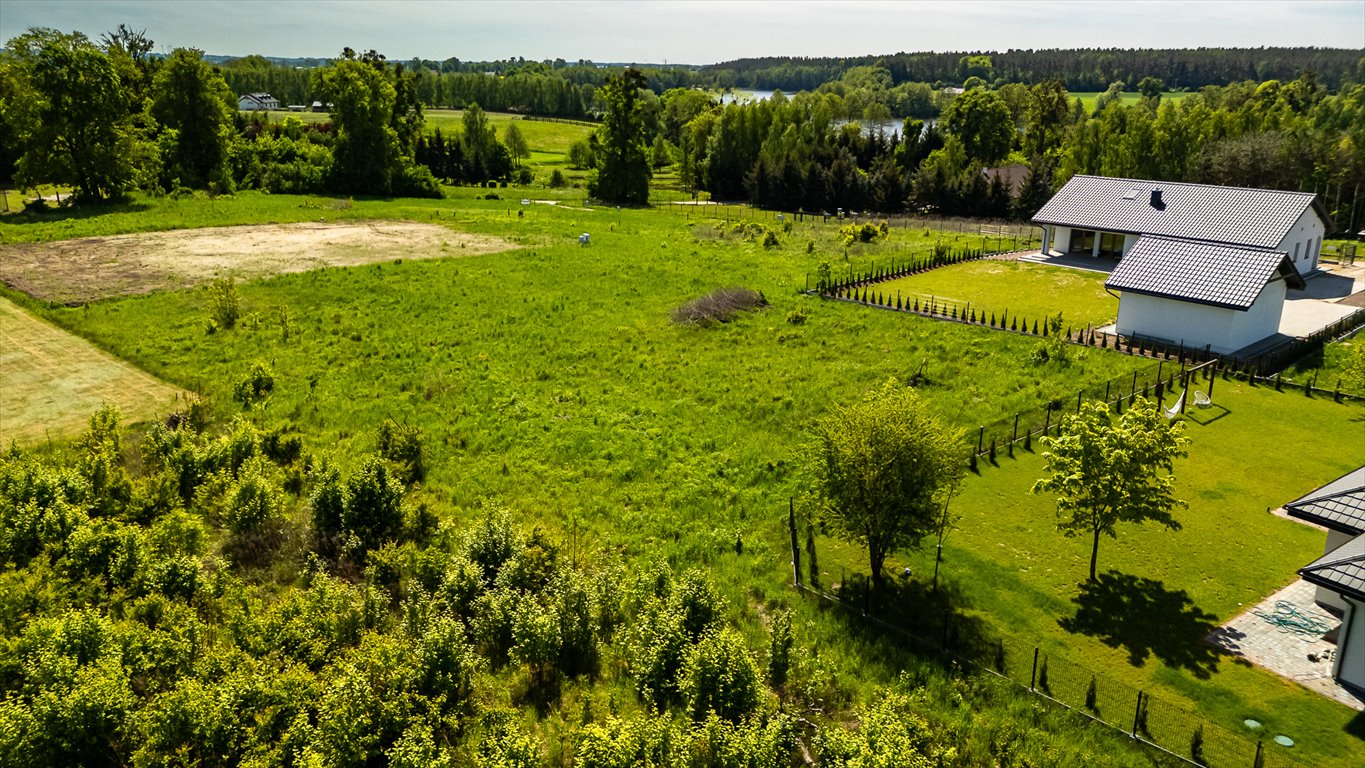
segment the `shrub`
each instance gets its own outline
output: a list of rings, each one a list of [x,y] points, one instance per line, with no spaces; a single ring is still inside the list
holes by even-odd
[[[758,671],[742,637],[736,632],[727,628],[707,635],[690,650],[682,672],[679,687],[691,716],[699,722],[712,713],[729,722],[737,722],[756,709],[760,700],[760,688]]]
[[[235,288],[235,282],[230,278],[223,278],[215,281],[208,287],[207,307],[209,318],[212,324],[209,328],[233,329],[241,315],[240,301]]]
[[[548,184],[550,188],[561,188],[566,186],[567,184],[565,177],[562,171],[556,168],[551,173]]]
[[[357,536],[363,548],[367,550],[378,546],[383,542],[397,539],[401,532],[403,520],[401,505],[403,490],[401,483],[391,475],[386,465],[380,458],[371,456],[347,482],[343,527]]]
[[[785,684],[790,666],[790,653],[793,642],[790,614],[784,610],[774,615],[769,631],[770,635],[769,656],[767,670],[768,681],[774,688],[780,688]]]
[[[234,399],[247,408],[269,396],[274,387],[274,381],[273,374],[269,368],[262,363],[256,362],[247,376],[238,382],[234,388]]]
[[[703,296],[686,303],[673,312],[673,322],[683,325],[706,326],[716,322],[725,323],[730,322],[742,312],[766,308],[768,303],[762,293],[741,287],[718,288]]]
[[[225,512],[225,523],[233,533],[241,536],[265,531],[281,519],[281,506],[276,488],[266,474],[263,467],[257,463],[250,465],[241,472],[238,480],[230,490],[230,497]]]
[[[808,318],[808,316],[803,307],[799,307],[787,313],[786,321],[790,324],[795,325],[804,325]]]
[[[378,446],[380,455],[397,466],[401,479],[409,485],[425,478],[424,454],[422,434],[417,427],[388,420],[380,425],[378,432]]]

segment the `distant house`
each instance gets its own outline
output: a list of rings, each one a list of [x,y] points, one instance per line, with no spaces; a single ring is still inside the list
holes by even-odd
[[[1304,580],[1318,586],[1316,599],[1320,605],[1342,618],[1336,641],[1337,649],[1333,666],[1333,678],[1343,685],[1365,692],[1365,467],[1361,467],[1285,506],[1288,515],[1328,529],[1324,556],[1298,570]]]
[[[238,103],[238,109],[244,111],[267,111],[280,109],[280,102],[268,93],[254,93],[239,96]]]
[[[1316,271],[1324,235],[1330,227],[1330,220],[1314,194],[1078,175],[1069,180],[1032,219],[1043,229],[1042,252],[1119,259],[1105,287],[1120,294],[1119,318],[1114,331],[1123,336],[1157,339],[1223,354],[1238,351],[1277,333],[1287,288],[1305,288],[1302,276]]]
[[[1004,166],[989,168],[982,172],[988,183],[994,183],[998,178],[1013,197],[1018,197],[1026,185],[1030,177],[1030,169],[1028,165],[1022,164],[1012,164]]]
[[[314,101],[311,105],[310,110],[315,113],[329,112],[333,105],[331,102],[325,103],[318,101]]]

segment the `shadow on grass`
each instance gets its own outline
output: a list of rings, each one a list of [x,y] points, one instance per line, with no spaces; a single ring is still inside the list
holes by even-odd
[[[907,653],[921,657],[929,657],[947,650],[961,657],[982,661],[997,647],[994,639],[988,636],[985,622],[964,612],[969,608],[960,589],[941,580],[937,592],[930,583],[906,579],[887,579],[881,594],[873,591],[869,580],[861,574],[850,574],[838,591],[837,613],[852,633],[894,658]]]
[[[27,211],[0,216],[0,225],[6,224],[14,225],[52,223],[73,220],[82,220],[115,213],[134,213],[144,211],[151,207],[147,202],[120,201],[83,203],[40,211]]]
[[[1188,670],[1198,678],[1205,679],[1217,670],[1223,652],[1203,640],[1217,627],[1216,617],[1198,608],[1184,590],[1168,590],[1160,581],[1109,571],[1099,576],[1096,581],[1082,583],[1080,593],[1072,600],[1077,606],[1076,615],[1058,620],[1060,626],[1068,632],[1091,635],[1113,648],[1125,648],[1133,666],[1142,666],[1150,656],[1155,656],[1170,667]]]
[[[1185,419],[1203,426],[1210,424],[1231,414],[1229,409],[1221,405],[1215,403],[1205,408],[1200,409],[1196,407],[1187,409],[1184,415]]]
[[[1344,729],[1347,733],[1361,740],[1365,740],[1365,711],[1361,711],[1346,724]],[[1365,699],[1365,693],[1361,693],[1360,697]]]

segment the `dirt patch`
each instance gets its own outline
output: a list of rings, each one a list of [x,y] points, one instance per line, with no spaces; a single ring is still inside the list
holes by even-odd
[[[34,317],[10,301],[0,298],[0,445],[8,446],[13,440],[21,445],[80,434],[87,426],[89,416],[106,402],[117,406],[126,424],[159,417],[183,405],[181,391],[106,353],[82,339]]]
[[[73,305],[108,297],[186,288],[226,276],[244,279],[308,271],[329,266],[352,266],[398,259],[422,259],[481,254],[511,249],[518,246],[499,238],[455,231],[439,225],[397,221],[362,221],[278,225],[274,224],[182,230],[7,246],[0,253],[0,281],[32,296]]]

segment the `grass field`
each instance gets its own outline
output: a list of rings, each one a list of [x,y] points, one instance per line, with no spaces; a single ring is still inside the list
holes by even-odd
[[[575,140],[586,138],[592,128],[588,123],[525,119],[522,115],[488,112],[487,116],[490,124],[497,129],[500,139],[508,126],[515,124],[521,132],[532,152],[563,156]],[[427,109],[423,111],[426,130],[431,132],[438,128],[446,135],[463,129],[463,110]],[[291,117],[306,123],[331,122],[331,117],[329,113],[274,111],[264,113],[271,122],[281,122]]]
[[[1117,314],[1117,300],[1104,290],[1105,273],[1011,261],[981,260],[953,266],[877,284],[876,289],[884,294],[933,299],[976,308],[980,311],[1039,319],[1062,312],[1065,323],[1079,327],[1086,325],[1100,326],[1113,321]]]
[[[1077,99],[1081,100],[1084,108],[1088,111],[1093,111],[1096,105],[1096,101],[1101,92],[1069,92],[1068,97],[1073,102]],[[1161,103],[1172,102],[1178,103],[1191,94],[1188,92],[1163,92],[1161,96]],[[1126,105],[1134,105],[1142,100],[1140,93],[1126,91],[1121,95],[1122,103]]]
[[[117,406],[130,424],[152,419],[176,409],[181,391],[96,348],[88,342],[36,318],[6,298],[0,298],[0,445],[31,444],[44,439],[59,440],[82,432],[91,413],[107,403]]]
[[[264,425],[295,423],[313,449],[349,465],[374,447],[374,427],[387,418],[414,424],[424,432],[431,470],[417,497],[455,525],[470,520],[490,499],[563,539],[571,520],[585,546],[608,548],[629,558],[706,566],[735,605],[789,600],[786,503],[804,487],[797,452],[809,424],[833,404],[854,399],[883,382],[923,372],[922,397],[949,422],[970,429],[1136,368],[1137,359],[1092,348],[1069,364],[1030,362],[1036,339],[802,296],[805,278],[823,260],[852,269],[928,251],[942,234],[895,231],[883,242],[843,250],[833,224],[801,223],[781,233],[779,246],[765,249],[725,222],[704,220],[705,212],[585,208],[573,191],[560,192],[562,205],[520,206],[517,199],[478,200],[470,189],[442,201],[358,201],[342,210],[325,199],[243,195],[217,200],[137,200],[131,208],[51,220],[9,216],[0,226],[0,242],[42,242],[58,230],[90,236],[187,225],[385,218],[430,222],[515,243],[514,250],[459,259],[403,260],[260,279],[239,285],[244,310],[262,319],[253,325],[206,336],[202,294],[182,291],[100,301],[84,309],[46,308],[43,315],[167,380],[204,394],[223,417],[239,412],[230,391],[257,361],[273,369],[277,387],[266,407],[247,414]],[[1360,408],[1219,381],[1209,423],[1191,426],[1192,456],[1176,469],[1189,502],[1184,531],[1127,530],[1101,548],[1101,567],[1160,583],[1138,582],[1155,605],[1198,608],[1131,618],[1118,648],[1057,623],[1073,615],[1086,546],[1056,534],[1049,500],[1024,494],[1042,463],[1027,451],[968,478],[954,507],[963,520],[947,541],[946,573],[967,612],[993,633],[1029,639],[1228,724],[1252,714],[1301,740],[1301,757],[1327,764],[1363,754],[1361,716],[1259,671],[1220,659],[1213,669],[1187,631],[1269,591],[1322,551],[1320,535],[1263,513],[1365,460],[1365,422]],[[811,609],[802,636],[821,643],[831,676],[864,687],[897,676],[899,656],[849,639],[837,621]],[[668,318],[674,307],[725,284],[762,290],[771,307],[710,328],[677,327]],[[1094,286],[1051,286],[1055,273],[1029,269],[999,279],[999,292],[1018,282],[1068,294],[1062,300],[1083,307]],[[823,567],[863,569],[861,555],[822,539]],[[922,552],[899,561],[922,576],[933,568]],[[591,247],[576,244],[579,232],[592,233]]]

